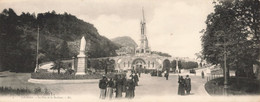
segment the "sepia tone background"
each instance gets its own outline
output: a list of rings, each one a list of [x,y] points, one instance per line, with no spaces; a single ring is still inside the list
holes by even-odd
[[[186,57],[195,58],[195,53],[201,51],[201,43],[200,38],[202,34],[199,32],[206,27],[205,22],[207,15],[213,11],[213,7],[212,0],[167,0],[163,1],[151,0],[138,0],[134,1],[130,0],[112,0],[108,1],[104,0],[97,1],[97,0],[49,0],[44,1],[38,0],[0,0],[0,9],[9,8],[13,8],[17,14],[21,14],[22,12],[41,13],[54,10],[58,13],[62,13],[67,12],[85,21],[93,24],[98,30],[99,34],[104,36],[110,39],[121,36],[131,36],[138,44],[140,31],[141,10],[144,8],[146,20],[147,20],[147,34],[152,50],[165,52],[177,57]],[[188,96],[190,97],[173,96],[170,99],[169,96],[162,96],[154,97],[146,96],[140,99],[135,99],[130,101],[147,101],[151,102],[166,101],[173,101],[196,102],[200,101],[211,102],[218,102],[222,101],[231,102],[242,102],[246,101],[253,102],[259,102],[260,98],[257,96],[234,96],[222,97],[214,96],[216,97],[204,96]],[[43,99],[35,97],[31,98],[15,97],[4,97],[0,96],[3,101],[35,101],[80,101],[85,100],[94,101],[101,101],[92,96],[83,96],[77,95],[73,96],[69,95],[72,99]],[[125,102],[130,100],[121,100]],[[60,96],[64,98],[68,96]]]

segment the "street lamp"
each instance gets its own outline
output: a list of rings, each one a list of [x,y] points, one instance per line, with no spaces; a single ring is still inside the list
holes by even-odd
[[[36,73],[39,68],[39,63],[38,65],[39,60],[38,62],[38,57],[39,43],[39,25],[37,24],[38,25],[37,28],[37,39],[36,52],[36,66],[35,71]],[[38,18],[36,15],[36,20]]]
[[[228,78],[229,74],[229,70],[226,65],[227,63],[226,64],[227,54],[226,47],[225,34],[224,36],[224,95],[228,95],[227,90],[228,92],[228,88],[229,76]]]
[[[36,55],[36,72],[39,68],[39,63],[38,65],[39,60],[38,62],[38,57],[39,43],[39,27],[38,25],[37,32],[38,30],[37,37],[37,42]]]
[[[224,49],[224,74],[223,72],[224,76],[224,90],[223,94],[226,95],[228,95],[227,91],[228,91],[229,77],[229,67],[228,69],[226,65],[227,63],[226,62],[227,58],[226,43],[225,33],[222,31],[219,32],[221,36],[223,36],[224,45],[223,43]],[[218,46],[222,44],[216,44]]]

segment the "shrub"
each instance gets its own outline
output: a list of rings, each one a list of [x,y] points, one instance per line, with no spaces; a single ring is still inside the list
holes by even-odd
[[[75,71],[71,69],[67,69],[65,73],[66,74],[70,74],[68,75],[75,74],[74,71],[75,73]]]
[[[60,73],[61,74],[55,73],[31,73],[31,78],[36,79],[55,79],[62,80],[67,79],[65,80],[80,79],[98,79],[102,78],[102,75],[104,74],[98,73],[92,74],[80,75]],[[106,76],[109,78],[111,78],[115,76],[115,74],[113,73],[108,73]]]
[[[38,69],[37,72],[42,73],[48,72],[47,69]]]
[[[187,62],[181,62],[182,68],[187,69],[197,68],[198,67],[198,63],[197,62],[189,61]]]
[[[239,78],[234,77],[230,77],[229,82],[228,94],[231,95],[260,95],[260,84],[259,80],[257,80],[246,78],[239,77]],[[207,92],[211,95],[223,95],[224,82],[224,78],[222,76],[221,78],[217,78],[209,81],[205,84],[205,88]]]
[[[37,94],[41,93],[41,89],[42,88],[38,87],[34,89],[34,93]]]

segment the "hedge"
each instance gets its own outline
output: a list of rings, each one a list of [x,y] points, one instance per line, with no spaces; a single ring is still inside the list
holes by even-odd
[[[99,79],[103,77],[101,76],[105,75],[100,73],[91,74],[81,75],[69,74],[59,73],[61,74],[55,73],[31,73],[31,78],[34,79],[52,79],[65,80],[86,79]],[[108,78],[114,78],[116,74],[114,73],[109,73],[105,76]]]
[[[187,69],[199,68],[198,67],[198,63],[197,62],[189,61],[187,62],[181,62],[182,68]]]

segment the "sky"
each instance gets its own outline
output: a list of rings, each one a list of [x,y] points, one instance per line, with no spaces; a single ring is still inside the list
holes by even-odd
[[[150,47],[152,51],[159,51],[163,52],[168,53],[174,57],[185,57],[196,58],[195,54],[202,50],[200,37],[201,38],[202,34],[198,32],[206,28],[205,22],[208,14],[213,13],[213,7],[212,0],[0,0],[0,9],[1,11],[6,8],[12,8],[17,14],[21,14],[23,12],[38,13],[42,13],[50,11],[55,10],[56,13],[62,13],[66,12],[71,14],[87,22],[94,24],[100,34],[110,39],[121,36],[129,36],[135,40],[139,45],[141,29],[140,27],[140,23],[142,16],[142,8],[144,9],[144,13],[146,21],[146,29]]]

